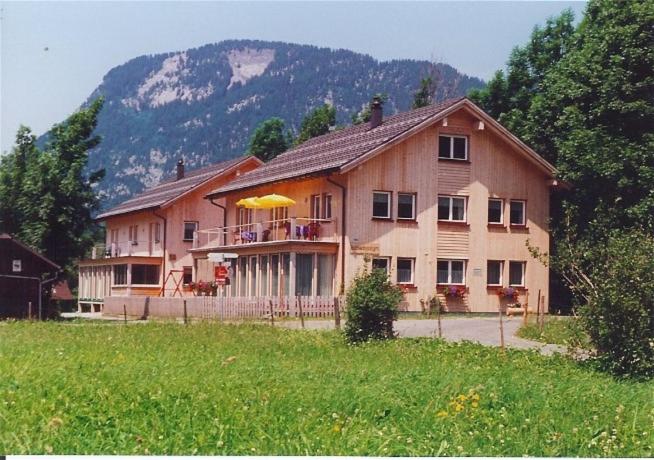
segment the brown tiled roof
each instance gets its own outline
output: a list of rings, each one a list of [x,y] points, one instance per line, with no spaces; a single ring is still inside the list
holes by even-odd
[[[114,216],[131,212],[160,207],[173,201],[183,194],[201,185],[209,180],[242,162],[246,161],[249,157],[239,157],[234,159],[222,162],[198,169],[186,172],[184,177],[177,181],[175,177],[166,180],[157,185],[146,190],[109,210],[104,212],[97,216],[99,220]]]
[[[375,149],[382,146],[408,130],[437,115],[465,98],[458,98],[384,118],[382,124],[370,130],[369,123],[364,123],[316,137],[278,156],[272,160],[213,191],[208,195],[219,194],[263,184],[281,181],[288,179],[322,173],[342,168],[350,162]]]

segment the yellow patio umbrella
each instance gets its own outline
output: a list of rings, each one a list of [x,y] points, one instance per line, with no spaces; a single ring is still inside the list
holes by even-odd
[[[259,202],[259,198],[255,196],[256,197],[250,197],[244,198],[236,202],[237,207],[238,206],[242,206],[249,209],[257,209],[262,207]]]
[[[270,194],[261,197],[257,199],[257,202],[261,208],[266,208],[287,207],[296,204],[294,200],[288,197],[282,195],[274,194]]]

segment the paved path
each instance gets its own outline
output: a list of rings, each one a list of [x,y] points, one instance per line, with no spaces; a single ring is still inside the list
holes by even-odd
[[[460,341],[467,340],[489,346],[500,346],[500,339],[498,319],[494,318],[450,318],[442,320],[442,332],[444,340],[453,341]],[[564,352],[565,348],[559,345],[549,344],[519,338],[515,335],[522,323],[522,318],[504,318],[504,334],[506,346],[515,348],[528,349],[538,349],[542,354],[549,355],[555,352]],[[437,321],[422,319],[413,320],[409,319],[395,321],[394,326],[400,337],[437,337]],[[315,329],[331,329],[335,327],[333,321],[322,320],[316,321],[308,320],[304,323],[306,328]],[[290,328],[299,328],[301,324],[297,321],[278,323],[283,326]]]

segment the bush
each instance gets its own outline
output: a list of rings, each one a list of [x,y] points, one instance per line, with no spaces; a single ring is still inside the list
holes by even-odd
[[[394,337],[393,322],[398,316],[398,305],[403,296],[401,290],[389,282],[387,274],[381,270],[374,270],[369,273],[365,272],[355,278],[346,295],[347,311],[346,309],[347,321],[344,332],[349,342],[355,343],[373,339],[389,339]]]
[[[591,287],[587,302],[580,307],[581,318],[593,344],[604,367],[616,375],[654,377],[654,237],[643,232],[636,231],[624,234],[614,234],[608,238],[605,245],[599,245],[591,252],[593,261],[589,273]]]

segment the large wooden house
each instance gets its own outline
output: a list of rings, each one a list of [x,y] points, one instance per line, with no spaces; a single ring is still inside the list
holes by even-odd
[[[226,207],[225,224],[201,228],[190,251],[193,255],[195,280],[212,280],[215,268],[209,253],[231,253],[239,256],[231,262],[230,283],[223,294],[235,296],[332,296],[343,292],[359,272],[375,268],[386,270],[392,282],[400,286],[405,294],[404,309],[417,311],[428,297],[438,295],[449,311],[495,312],[501,302],[527,301],[527,292],[532,293],[531,311],[536,308],[535,293],[548,297],[548,269],[530,256],[526,241],[547,252],[549,247],[548,221],[550,188],[556,187],[555,168],[465,97],[383,118],[381,103],[374,103],[370,122],[338,130],[308,141],[270,161],[212,189],[205,197],[223,202]],[[266,207],[248,206],[248,198],[278,193],[296,202],[290,206]],[[503,299],[497,292],[503,286],[519,293],[518,299]]]
[[[97,219],[106,223],[106,242],[94,248],[90,258],[79,262],[79,283],[78,308],[101,309],[107,296],[152,296],[178,294],[183,295],[184,285],[188,285],[192,278],[193,259],[188,250],[192,247],[194,234],[200,228],[224,225],[224,200],[203,200],[206,194],[257,167],[262,163],[254,157],[241,157],[185,173],[183,161],[178,162],[176,176],[159,184],[99,215]]]

